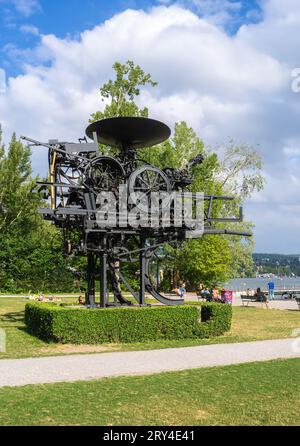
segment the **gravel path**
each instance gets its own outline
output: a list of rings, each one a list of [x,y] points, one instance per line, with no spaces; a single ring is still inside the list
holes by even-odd
[[[7,386],[21,386],[29,384],[36,384],[83,380],[89,380],[109,377],[141,374],[149,374],[170,371],[234,364],[283,358],[300,357],[300,344],[299,339],[260,341],[243,343],[227,344],[221,344],[193,347],[145,351],[123,352],[66,356],[9,360],[0,360],[0,387]]]

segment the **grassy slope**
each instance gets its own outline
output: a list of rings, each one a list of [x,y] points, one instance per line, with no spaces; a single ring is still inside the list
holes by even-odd
[[[115,378],[86,382],[52,384],[0,389],[0,425],[299,425],[300,421],[299,407],[300,399],[300,359],[283,360],[168,373],[156,375]]]
[[[48,344],[30,335],[26,332],[23,319],[24,315],[24,306],[26,302],[24,299],[14,299],[0,298],[0,328],[6,329],[7,341],[7,353],[0,353],[0,359],[9,358],[43,356],[59,354],[111,351],[130,350],[141,350],[198,345],[217,343],[235,342],[254,341],[254,340],[288,338],[291,334],[292,330],[300,327],[300,312],[296,311],[289,311],[269,310],[252,307],[233,307],[233,323],[231,331],[223,336],[205,340],[160,341],[144,343],[136,343],[124,345],[110,344],[98,346],[77,346],[54,344]]]

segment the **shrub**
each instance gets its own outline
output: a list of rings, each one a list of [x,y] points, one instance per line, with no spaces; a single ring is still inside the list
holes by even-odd
[[[202,338],[220,335],[231,328],[231,306],[212,303],[204,303],[200,306],[190,305],[171,307],[136,307],[132,308],[128,307],[103,309],[92,309],[68,308],[46,303],[34,303],[26,304],[25,313],[25,322],[30,333],[44,340],[65,343],[85,344],[116,343],[123,343],[153,341],[160,339],[169,339]]]

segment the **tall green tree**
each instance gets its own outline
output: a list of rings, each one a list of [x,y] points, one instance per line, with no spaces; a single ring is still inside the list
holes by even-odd
[[[219,156],[219,168],[216,174],[216,178],[221,184],[224,193],[235,198],[234,202],[228,202],[225,211],[231,213],[238,211],[238,206],[242,205],[245,200],[251,197],[254,193],[262,190],[265,182],[262,172],[263,164],[262,159],[257,150],[248,144],[237,144],[234,140],[230,139],[226,148],[222,156]],[[254,264],[252,256],[254,247],[254,237],[245,238],[233,236],[227,236],[230,243],[231,255],[232,260],[230,264],[229,273],[231,277],[236,277],[240,276],[244,277],[253,275],[254,268]],[[249,231],[253,230],[254,226],[251,221],[246,220],[241,223],[235,224],[235,228],[245,231]],[[234,229],[234,224],[229,224],[228,227]]]
[[[14,133],[6,151],[0,135],[0,291],[16,292],[69,290],[72,285],[73,280],[68,270],[61,248],[61,237],[58,231],[49,223],[44,221],[36,210],[42,203],[41,197],[35,191],[36,178],[32,176],[30,154],[30,150],[17,140]]]
[[[183,244],[180,248],[176,250],[176,254],[174,260],[174,266],[179,273],[179,277],[188,283],[189,287],[196,290],[199,285],[199,282],[203,282],[207,286],[212,287],[215,285],[228,279],[228,265],[231,261],[231,254],[228,241],[223,237],[216,235],[207,235],[199,240],[191,240]]]
[[[26,231],[29,225],[34,224],[35,216],[35,206],[37,201],[31,192],[34,186],[34,181],[31,177],[30,150],[26,148],[16,139],[16,135],[13,134],[7,153],[3,144],[1,142],[0,155],[0,227],[1,233],[6,233],[13,230],[19,230],[21,225]]]
[[[135,101],[140,94],[140,87],[148,85],[153,87],[158,84],[154,81],[153,82],[151,75],[144,72],[139,65],[135,65],[133,61],[128,60],[124,65],[119,62],[115,62],[113,66],[116,76],[116,80],[110,80],[100,88],[101,101],[106,104],[104,111],[98,111],[91,115],[90,122],[106,118],[120,116],[135,116],[148,117],[149,112],[147,107],[140,109]]]

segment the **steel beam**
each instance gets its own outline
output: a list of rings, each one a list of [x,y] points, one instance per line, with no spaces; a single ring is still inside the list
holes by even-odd
[[[145,241],[146,241],[143,234],[141,234],[140,239],[140,250],[141,248],[140,255],[140,281],[139,300],[139,304],[140,306],[144,306],[146,305],[145,298],[145,284],[146,264],[146,263]]]
[[[92,254],[88,254],[87,275],[87,287],[86,300],[86,304],[91,306],[95,306],[95,256]]]
[[[107,257],[106,236],[103,239],[102,251],[100,255],[100,307],[104,309],[107,305]]]

